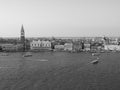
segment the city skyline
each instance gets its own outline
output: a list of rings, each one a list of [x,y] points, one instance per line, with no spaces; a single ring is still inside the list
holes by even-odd
[[[26,33],[25,34],[26,37],[53,37],[51,36],[58,37],[96,37],[96,36],[100,37],[105,35],[106,36],[120,36],[120,1],[116,0],[84,0],[86,1],[80,0],[58,0],[60,1],[54,0],[48,0],[50,1],[44,0],[9,0],[1,0],[0,3],[0,14],[1,12],[0,19],[0,37],[16,37],[20,36],[20,31],[22,23],[23,25]]]

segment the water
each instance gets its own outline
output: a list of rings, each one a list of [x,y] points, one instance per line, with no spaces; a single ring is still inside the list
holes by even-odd
[[[120,79],[120,63],[119,59],[120,57],[119,53],[102,53],[99,57],[99,63],[96,65],[91,64],[90,62],[96,58],[89,53],[77,53],[57,52],[41,52],[39,53],[32,53],[33,57],[22,57],[23,53],[9,53],[9,56],[0,56],[0,90],[119,90],[120,86],[119,87]]]

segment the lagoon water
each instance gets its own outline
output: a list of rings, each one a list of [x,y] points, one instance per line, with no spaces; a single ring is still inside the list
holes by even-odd
[[[8,56],[2,56],[0,52],[0,90],[119,90],[120,86],[119,84],[120,82],[120,53],[102,53],[99,57],[100,59],[98,64],[94,65],[90,63],[91,61],[96,59],[96,57],[91,55],[91,53],[78,53],[58,52],[40,52],[38,53],[32,53],[33,57],[22,57],[23,53],[11,53],[10,52]]]

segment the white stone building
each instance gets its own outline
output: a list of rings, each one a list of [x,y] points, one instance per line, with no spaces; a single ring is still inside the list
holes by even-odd
[[[44,40],[40,41],[42,40],[36,40],[38,41],[32,40],[34,41],[30,42],[30,49],[33,50],[41,50],[39,51],[44,50],[42,51],[47,50],[51,50],[51,42],[49,41],[42,41]]]
[[[55,50],[60,51],[64,50],[64,45],[55,45]]]
[[[72,51],[73,49],[73,44],[71,43],[65,43],[64,46],[64,50],[67,51]]]
[[[90,44],[84,44],[84,50],[86,51],[90,51]]]
[[[107,50],[112,50],[110,51],[115,50],[120,51],[120,46],[118,45],[104,45],[104,49]]]

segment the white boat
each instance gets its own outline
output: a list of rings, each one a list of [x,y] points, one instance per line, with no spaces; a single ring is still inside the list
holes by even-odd
[[[27,53],[22,56],[24,57],[31,57],[33,55],[29,52],[27,52]]]
[[[96,64],[100,61],[97,60],[94,60],[90,63],[95,64]]]
[[[90,62],[93,64],[97,64],[99,61],[98,62],[99,58],[100,57],[96,57],[98,58]]]

